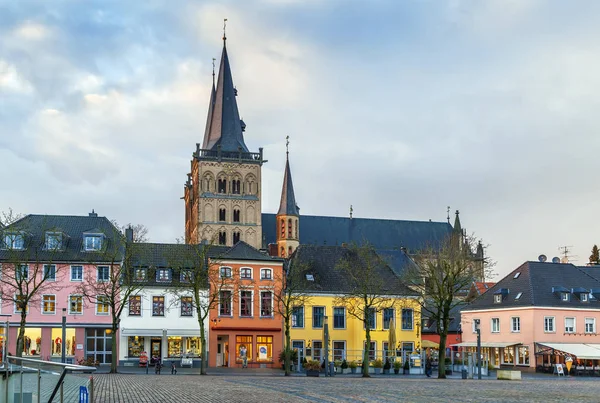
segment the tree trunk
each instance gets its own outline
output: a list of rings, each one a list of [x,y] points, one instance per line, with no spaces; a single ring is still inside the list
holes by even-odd
[[[285,321],[285,351],[284,358],[285,376],[291,376],[290,372],[291,356],[292,352],[291,348],[290,325],[288,317]]]
[[[24,348],[24,342],[26,322],[26,308],[22,308],[20,323],[16,346],[17,350],[15,355],[18,357],[22,357]]]
[[[118,372],[117,363],[118,365],[117,344],[117,335],[118,327],[119,329],[118,323],[113,320],[112,327],[112,331],[111,336],[112,342],[111,355],[112,353],[111,366],[110,373],[116,373]]]
[[[206,375],[206,370],[208,362],[206,343],[205,330],[204,321],[201,319],[199,319],[200,334],[201,342],[201,369],[200,371],[201,375]]]
[[[439,352],[438,375],[438,379],[445,379],[446,377],[445,369],[446,347],[447,335],[447,331],[443,331],[440,335]]]
[[[364,349],[363,359],[362,372],[362,377],[370,377],[369,372],[369,351],[371,339],[370,330],[371,330],[368,324],[368,323],[365,324],[366,332],[365,330],[366,341]],[[367,317],[366,314],[365,317]]]

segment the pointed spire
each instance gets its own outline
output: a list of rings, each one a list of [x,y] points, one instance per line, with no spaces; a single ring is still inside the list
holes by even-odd
[[[202,148],[215,150],[220,145],[222,151],[229,151],[238,152],[240,148],[245,152],[249,152],[243,137],[243,123],[240,119],[236,98],[236,90],[233,83],[232,74],[226,47],[225,25],[224,24],[223,48],[216,85],[211,94],[211,102],[209,106],[209,114]]]
[[[295,198],[292,179],[290,167],[289,162],[289,135],[286,138],[286,163],[280,205],[277,215],[292,215],[299,216],[299,209],[296,203]]]
[[[456,210],[455,215],[454,227],[453,228],[455,232],[463,234],[462,233],[462,229],[459,216],[459,210]]]

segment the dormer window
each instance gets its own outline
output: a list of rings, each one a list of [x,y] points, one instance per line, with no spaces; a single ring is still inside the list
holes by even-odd
[[[562,292],[561,295],[561,300],[564,301],[569,301],[569,293],[565,292]]]
[[[103,236],[99,234],[90,234],[84,236],[84,247],[85,251],[98,251],[102,249],[102,246]]]
[[[494,303],[501,303],[502,301],[502,294],[495,294],[494,297]]]
[[[586,293],[581,293],[580,296],[580,300],[583,302],[587,302],[588,300],[588,294]]]
[[[46,232],[45,237],[45,248],[48,250],[54,250],[61,249],[62,247],[62,233],[56,232]]]
[[[146,279],[146,269],[144,268],[136,268],[135,271],[134,275],[135,281],[145,281]]]
[[[156,281],[159,282],[170,282],[171,280],[171,270],[169,269],[158,269],[156,273]]]
[[[21,250],[24,249],[25,241],[24,235],[20,233],[5,233],[4,238],[4,244],[7,249]]]

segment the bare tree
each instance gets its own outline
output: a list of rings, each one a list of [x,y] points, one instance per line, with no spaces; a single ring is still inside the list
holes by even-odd
[[[101,256],[96,256],[97,260],[89,262],[96,267],[96,271],[87,271],[85,280],[78,286],[77,290],[87,301],[96,306],[96,309],[111,314],[112,359],[110,373],[116,373],[118,360],[117,350],[118,342],[117,335],[122,314],[129,303],[130,296],[137,294],[144,287],[144,282],[137,280],[135,271],[133,267],[139,244],[127,241],[120,231],[115,228],[114,234],[110,234],[115,244],[111,248],[104,251]]]
[[[369,377],[369,351],[371,339],[371,319],[379,312],[387,308],[393,308],[403,303],[403,297],[413,294],[401,281],[399,277],[393,272],[371,244],[365,243],[361,245],[350,245],[344,258],[339,261],[335,268],[347,279],[347,289],[341,296],[334,298],[334,304],[345,307],[348,315],[358,320],[364,324],[366,341],[363,354],[362,377]]]
[[[491,274],[491,264],[487,259],[476,261],[472,253],[472,249],[475,245],[474,236],[465,237],[454,234],[442,241],[440,245],[428,248],[415,258],[418,264],[406,272],[405,281],[423,293],[421,312],[423,316],[427,316],[437,324],[438,333],[440,337],[439,352],[439,378],[445,378],[445,361],[446,345],[452,311],[459,305],[464,304],[464,300],[458,293],[466,291],[482,268],[477,266],[483,265],[484,273]]]
[[[123,233],[126,233],[127,228],[133,230],[133,243],[142,243],[149,242],[149,237],[148,235],[149,231],[147,227],[143,224],[135,224],[129,223],[125,225],[121,225],[115,220],[111,220],[112,224]]]
[[[44,234],[46,229],[43,225],[39,228],[29,228],[26,220],[15,220],[17,216],[10,209],[8,214],[3,214],[3,220],[11,225],[4,228],[0,242],[2,251],[1,255],[0,290],[3,302],[14,304],[15,311],[20,314],[20,321],[17,339],[17,356],[22,356],[24,349],[25,327],[26,327],[28,310],[30,306],[42,306],[41,295],[46,294],[53,294],[62,288],[62,281],[66,273],[66,266],[53,264],[56,253],[61,251],[61,242],[48,244],[33,234]],[[49,302],[55,306],[55,302]]]
[[[4,227],[8,226],[12,224],[23,217],[23,215],[19,213],[14,212],[12,208],[9,207],[8,211],[4,211],[0,212],[0,229]]]
[[[285,264],[282,276],[274,276],[275,284],[279,284],[280,288],[276,288],[273,294],[275,314],[276,312],[283,318],[285,331],[284,362],[285,372],[285,376],[290,376],[290,368],[292,353],[291,339],[290,335],[291,325],[291,321],[295,308],[310,304],[311,296],[307,291],[306,280],[306,275],[309,271],[309,266],[300,262],[295,262],[291,261],[286,275]]]

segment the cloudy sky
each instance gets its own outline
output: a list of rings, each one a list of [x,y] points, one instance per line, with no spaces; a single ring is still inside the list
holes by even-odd
[[[10,207],[22,213],[85,214],[93,209],[120,222],[145,223],[154,242],[171,242],[183,235],[183,187],[195,143],[202,141],[211,81],[212,58],[220,58],[223,17],[228,19],[228,46],[241,114],[247,125],[246,143],[253,151],[263,146],[268,162],[263,169],[263,211],[274,213],[279,201],[285,154],[285,135],[291,136],[290,154],[297,198],[303,214],[347,216],[350,204],[358,217],[445,221],[447,205],[460,210],[463,226],[483,239],[500,275],[543,253],[554,257],[562,245],[572,246],[573,261],[585,264],[593,244],[600,242],[596,221],[600,188],[597,182],[600,121],[600,2],[548,0],[373,0],[151,1],[0,1],[0,159],[4,176],[0,189],[0,211]]]

